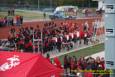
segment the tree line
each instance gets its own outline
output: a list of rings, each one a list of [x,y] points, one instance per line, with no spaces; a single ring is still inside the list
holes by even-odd
[[[45,6],[54,7],[64,5],[74,5],[80,7],[97,7],[97,3],[98,4],[96,1],[88,0],[0,0],[0,5],[4,5],[2,4],[9,5],[31,5],[38,6],[38,2],[40,7]]]

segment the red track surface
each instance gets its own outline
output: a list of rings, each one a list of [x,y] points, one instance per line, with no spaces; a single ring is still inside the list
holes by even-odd
[[[82,30],[82,24],[83,24],[87,21],[90,27],[92,27],[92,22],[96,20],[97,19],[101,20],[101,18],[91,18],[89,19],[84,19],[70,20],[54,20],[55,23],[59,24],[63,22],[76,23],[78,24],[76,25],[79,25]],[[4,27],[0,27],[0,39],[5,39],[9,36],[9,32],[12,27],[12,26],[6,26]],[[37,22],[25,22],[23,25],[23,27],[30,26],[34,27],[35,29],[37,25],[41,26],[39,27],[42,28],[45,22],[49,22],[47,21],[39,21]],[[102,26],[100,29],[99,27],[97,34],[99,35],[104,33],[104,29]],[[17,32],[19,27],[15,26],[14,26],[13,27],[16,28]]]

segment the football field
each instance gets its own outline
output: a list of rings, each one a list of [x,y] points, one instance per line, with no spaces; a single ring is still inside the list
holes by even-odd
[[[58,55],[57,55],[62,64],[63,64],[64,61],[63,60],[65,55],[67,55],[73,57],[74,56],[78,59],[81,57],[85,57],[93,55],[97,53],[99,53],[103,51],[104,51],[104,43],[99,43],[101,44],[97,44],[93,46],[88,46],[76,49],[77,50],[66,51],[68,52],[63,52],[62,54]],[[55,57],[53,56],[51,60]]]
[[[15,10],[15,16],[18,15],[23,16],[24,20],[34,20],[32,19],[36,20],[39,19],[37,20],[41,19],[44,19],[43,12],[39,11],[35,11],[23,10]],[[0,17],[4,17],[8,15],[7,11],[0,11]],[[48,18],[48,14],[46,14],[46,18]]]

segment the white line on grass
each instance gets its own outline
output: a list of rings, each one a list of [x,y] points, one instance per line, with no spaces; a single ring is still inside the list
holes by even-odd
[[[78,51],[82,49],[83,49],[94,46],[98,45],[102,43],[103,43],[105,42],[100,42],[100,43],[92,45],[85,46],[71,50],[66,52],[62,52],[58,54],[53,55],[52,54],[50,58],[58,57],[63,55],[68,54],[73,52]]]

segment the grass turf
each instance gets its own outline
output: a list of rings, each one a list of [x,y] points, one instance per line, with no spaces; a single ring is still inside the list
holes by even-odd
[[[66,55],[71,56],[77,56],[75,57],[80,58],[82,56],[87,57],[85,56],[90,56],[91,55],[99,52],[104,51],[104,44],[102,44],[104,43],[100,44],[90,47],[76,51],[68,54]],[[63,65],[63,59],[65,55],[61,55],[63,56],[59,56],[59,59]]]
[[[15,15],[19,15],[23,16],[25,20],[40,19],[43,19],[44,17],[42,12],[34,12],[22,11],[17,11],[16,10]],[[3,17],[7,16],[7,12],[0,12],[0,17]],[[46,15],[46,18],[48,18],[48,15]]]

